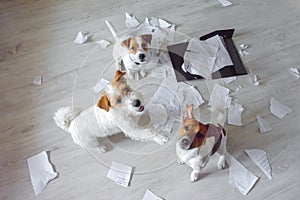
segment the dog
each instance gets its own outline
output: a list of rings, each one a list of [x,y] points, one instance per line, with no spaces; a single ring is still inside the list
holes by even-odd
[[[141,116],[144,112],[144,106],[142,101],[142,97],[139,93],[134,91],[127,83],[126,79],[124,78],[125,72],[116,71],[113,81],[107,86],[103,94],[97,104],[81,112],[77,110],[73,110],[69,107],[64,107],[57,110],[53,117],[54,120],[57,125],[64,130],[70,133],[75,143],[84,148],[88,147],[92,147],[102,152],[106,152],[109,149],[104,145],[98,142],[98,138],[103,138],[122,132],[128,137],[137,141],[154,141],[161,145],[165,144],[168,140],[168,137],[162,134],[159,134],[150,128],[143,128],[138,126],[137,121],[137,117]]]
[[[218,125],[218,126],[211,124],[204,124],[196,120],[193,115],[193,105],[189,105],[184,113],[183,118],[183,124],[180,130],[180,138],[176,144],[176,151],[178,158],[178,163],[182,164],[186,164],[194,170],[191,172],[190,179],[192,183],[198,180],[200,175],[201,169],[205,167],[208,162],[210,157],[216,153],[220,156],[218,163],[218,169],[224,169],[226,161],[225,162],[226,145],[227,137],[225,129]]]
[[[114,55],[114,59],[116,60],[117,69],[121,70],[124,68],[127,73],[128,78],[132,80],[138,80],[145,77],[147,73],[145,67],[148,62],[150,58],[151,54],[149,50],[149,46],[151,45],[152,35],[150,34],[145,34],[139,35],[132,37],[130,37],[122,41],[118,36],[113,26],[108,21],[104,21],[110,30],[116,42],[115,49],[117,55]],[[122,49],[126,49],[125,51]]]

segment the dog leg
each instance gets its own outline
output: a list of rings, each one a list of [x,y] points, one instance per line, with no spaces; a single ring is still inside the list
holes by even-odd
[[[143,67],[140,71],[141,76],[144,78],[147,74],[144,68]]]
[[[200,170],[196,170],[194,169],[191,173],[190,178],[191,182],[194,182],[198,180],[200,175]]]

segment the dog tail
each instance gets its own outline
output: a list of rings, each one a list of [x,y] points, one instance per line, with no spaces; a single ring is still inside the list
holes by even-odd
[[[116,42],[118,40],[118,36],[115,29],[110,22],[106,20],[105,22],[112,34]]]
[[[64,131],[68,131],[68,129],[72,121],[79,115],[81,111],[77,109],[73,109],[70,107],[60,107],[55,113],[53,117],[54,120],[57,125],[58,126],[64,130]]]

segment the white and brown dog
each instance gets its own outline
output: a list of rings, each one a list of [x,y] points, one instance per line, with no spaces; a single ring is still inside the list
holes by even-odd
[[[193,115],[193,105],[189,105],[183,117],[183,124],[180,131],[180,138],[176,145],[176,151],[178,158],[178,162],[182,164],[184,163],[193,169],[190,176],[191,182],[194,182],[198,180],[200,175],[201,169],[205,167],[208,162],[210,157],[216,153],[220,156],[218,163],[218,169],[225,169],[225,163],[226,143],[227,137],[226,132],[220,125],[216,126],[212,124],[203,124],[195,119]]]
[[[114,57],[118,69],[121,70],[125,69],[126,72],[129,79],[138,80],[141,78],[145,77],[147,73],[145,67],[149,60],[151,55],[149,51],[149,46],[151,45],[152,35],[150,34],[142,34],[126,38],[122,40],[119,38],[114,27],[109,23],[111,22],[105,21],[106,24],[110,30],[116,42],[113,54],[115,54]]]
[[[69,107],[65,107],[58,109],[53,118],[58,126],[64,130],[70,133],[75,143],[83,147],[92,147],[103,152],[107,151],[107,147],[103,144],[99,143],[98,138],[103,138],[122,132],[128,137],[134,140],[141,141],[154,141],[161,145],[165,144],[168,140],[167,136],[157,133],[150,128],[143,128],[138,126],[136,118],[137,117],[142,115],[144,110],[141,96],[138,92],[134,92],[132,88],[127,83],[125,77],[124,79],[125,72],[117,71],[113,81],[106,88],[102,96],[97,105],[92,106],[82,112],[73,110]]]

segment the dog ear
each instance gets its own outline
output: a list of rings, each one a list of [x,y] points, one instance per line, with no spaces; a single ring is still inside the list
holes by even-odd
[[[187,111],[187,112],[189,119],[193,119],[194,118],[193,113],[193,104],[192,104],[188,106]]]
[[[106,110],[108,112],[110,108],[111,107],[110,102],[106,93],[104,93],[100,100],[98,102],[97,106],[102,109]]]
[[[151,44],[152,36],[151,34],[146,34],[144,35],[143,35],[140,37],[148,43]]]
[[[118,82],[121,78],[122,77],[127,73],[125,72],[124,72],[117,70],[115,75],[114,80],[116,82]]]
[[[131,38],[129,38],[125,40],[122,42],[122,46],[123,45],[128,48],[129,48],[130,44],[130,42]]]

